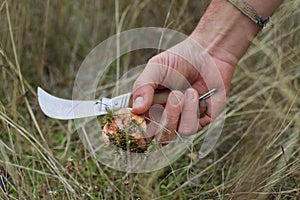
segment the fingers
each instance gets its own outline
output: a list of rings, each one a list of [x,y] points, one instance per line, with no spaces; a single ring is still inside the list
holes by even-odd
[[[206,113],[204,116],[199,119],[199,130],[200,130],[207,125],[211,123],[213,119],[208,115]]]
[[[159,104],[155,104],[153,105],[152,105],[148,112],[147,132],[147,136],[150,137],[154,137],[157,133],[161,126],[160,125],[161,120],[165,107]]]
[[[212,119],[210,115],[206,113],[208,111],[206,103],[204,100],[198,101],[199,97],[198,93],[195,89],[191,88],[190,88],[186,90],[183,104],[183,108],[181,114],[180,124],[178,130],[179,134],[187,136],[190,135],[194,134],[210,123],[211,123]]]
[[[183,135],[190,135],[194,133],[198,130],[198,118],[199,114],[198,103],[199,96],[197,91],[195,89],[191,88],[190,88],[186,90],[184,97],[184,101],[182,110],[181,114],[180,125],[178,129],[178,132]]]
[[[224,108],[226,104],[226,91],[218,88],[216,93],[208,99],[206,100],[205,101],[207,107],[205,114],[201,117],[199,121],[199,125],[203,127],[209,124],[214,120],[217,118]]]
[[[207,106],[205,101],[203,100],[202,99],[199,103],[200,114],[200,118],[204,116],[207,110]]]
[[[201,100],[199,103],[200,112],[200,116],[198,130],[200,130],[207,125],[212,122],[213,119],[212,118],[208,113],[207,115],[208,111],[207,104],[204,100]]]
[[[210,99],[205,101],[199,101],[199,96],[198,91],[192,88],[188,88],[184,94],[179,91],[173,91],[169,94],[167,102],[165,108],[161,105],[149,105],[149,116],[152,122],[147,125],[147,132],[151,138],[154,135],[161,144],[166,144],[173,140],[176,136],[176,130],[178,130],[178,133],[186,136],[194,134],[210,123],[211,123],[213,119],[210,112],[210,109],[206,106],[211,104]],[[144,86],[143,89],[147,89],[149,87],[148,91],[152,88],[149,86]],[[144,90],[140,90],[135,94],[140,94],[139,92]],[[139,102],[135,103],[136,108],[138,107],[137,105]],[[139,101],[139,96],[135,100]],[[147,95],[145,94],[142,96],[147,97]],[[150,101],[153,97],[150,96]]]
[[[173,140],[176,136],[176,130],[178,130],[178,133],[186,136],[194,134],[212,121],[212,118],[206,113],[207,107],[205,101],[201,101],[199,104],[199,94],[194,88],[190,88],[186,90],[184,95],[179,91],[173,91],[169,96],[167,104],[160,120],[160,129],[155,134],[157,138],[159,138],[160,143],[166,144]]]
[[[161,144],[166,144],[170,142],[171,141],[173,141],[176,135],[175,131],[176,131],[178,126],[181,110],[183,99],[184,96],[182,92],[178,91],[174,91],[170,93],[166,106],[161,119],[160,126],[161,127],[158,133],[157,138]]]
[[[179,91],[173,91],[169,94],[167,102],[164,108],[162,105],[156,104],[151,106],[148,112],[151,122],[147,126],[147,132],[149,137],[155,136],[159,143],[163,144],[167,144],[175,139],[176,135],[176,130],[178,130],[178,133],[186,136],[194,134],[205,126],[209,124],[212,120],[211,116],[207,112],[207,103],[204,101],[199,102],[199,94],[194,88],[190,88],[186,90],[185,94]]]

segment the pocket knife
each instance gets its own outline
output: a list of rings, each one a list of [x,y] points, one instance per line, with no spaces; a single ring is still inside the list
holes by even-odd
[[[115,111],[123,108],[132,106],[132,94],[130,93],[123,94],[112,98],[107,98],[103,97],[98,100],[72,100],[56,97],[48,93],[39,86],[37,91],[39,104],[44,114],[51,118],[65,120],[75,119],[89,117],[101,115],[106,115],[110,109],[111,110]],[[170,91],[166,92],[161,92],[155,93],[154,97],[153,102],[157,103],[162,104],[166,103],[168,95]],[[208,92],[201,96],[200,95],[199,101],[204,100],[216,93],[217,89],[213,89]]]

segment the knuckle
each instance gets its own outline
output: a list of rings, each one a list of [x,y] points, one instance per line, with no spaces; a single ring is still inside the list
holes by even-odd
[[[157,55],[156,55],[152,57],[148,60],[148,64],[159,64],[163,61],[164,57],[164,54],[162,53]]]
[[[194,134],[197,132],[198,129],[199,131],[198,124],[193,125],[187,124],[185,125],[184,125],[180,127],[178,132],[182,135],[187,136]]]
[[[144,82],[143,82],[141,77],[137,78],[138,79],[134,82],[133,87],[133,92],[137,92],[135,91],[137,90],[143,86],[144,84]]]
[[[175,126],[178,122],[180,114],[180,111],[179,111],[175,109],[175,110],[170,111],[167,113],[166,114],[165,121],[164,121],[167,126]]]

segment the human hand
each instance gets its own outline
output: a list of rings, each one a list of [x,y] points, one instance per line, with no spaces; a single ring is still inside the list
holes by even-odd
[[[176,135],[176,130],[179,134],[186,135],[190,135],[195,133],[207,125],[218,116],[225,104],[226,96],[229,90],[232,76],[234,70],[234,66],[228,62],[219,59],[215,55],[211,56],[207,51],[191,38],[187,39],[173,47],[151,58],[143,71],[136,81],[133,87],[133,112],[137,114],[143,114],[149,110],[150,118],[161,124],[164,128],[152,128],[151,134],[158,135],[161,143],[167,143],[173,140]],[[152,102],[155,91],[159,89],[169,89],[173,91],[168,95],[168,99],[163,111],[158,111],[157,106],[153,106]],[[204,102],[200,102],[200,111],[199,108],[199,97],[213,88],[217,88],[217,93]]]

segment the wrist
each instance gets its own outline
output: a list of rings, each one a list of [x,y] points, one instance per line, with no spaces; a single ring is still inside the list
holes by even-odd
[[[247,50],[252,40],[257,34],[261,29],[261,28],[227,1],[223,1],[213,0],[210,5],[206,12],[193,32],[190,37],[196,40],[208,53],[217,58],[234,66],[244,54]]]

